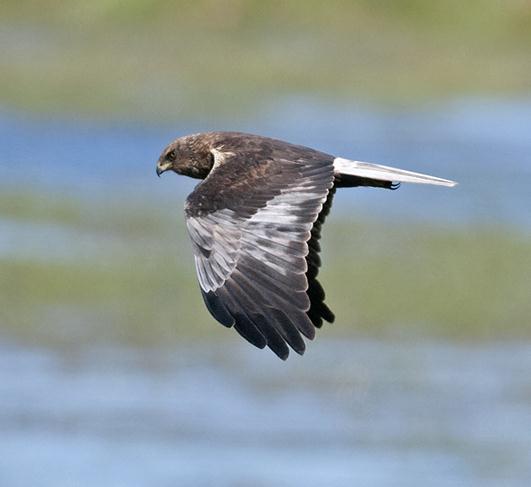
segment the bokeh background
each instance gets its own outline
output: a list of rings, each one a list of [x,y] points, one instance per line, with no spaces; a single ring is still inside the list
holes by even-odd
[[[531,477],[531,1],[525,0],[422,1],[418,0],[299,1],[37,0],[2,0],[0,10],[0,486],[297,486],[530,485]],[[241,130],[280,138],[346,157],[383,163],[457,180],[460,186],[451,190],[403,185],[396,193],[374,189],[340,190],[324,232],[322,281],[338,320],[321,330],[305,355],[281,362],[269,352],[256,350],[209,318],[198,291],[182,211],[184,198],[196,182],[169,175],[157,180],[154,165],[162,148],[178,135],[205,130]]]

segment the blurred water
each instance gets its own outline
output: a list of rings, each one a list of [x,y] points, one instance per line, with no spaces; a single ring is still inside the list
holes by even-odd
[[[531,100],[500,101],[467,99],[445,104],[405,110],[386,110],[359,105],[320,104],[304,99],[284,99],[246,120],[222,122],[214,120],[175,123],[157,126],[131,122],[95,122],[67,119],[31,119],[18,113],[0,112],[0,186],[35,187],[40,190],[62,191],[94,201],[109,200],[113,197],[133,197],[147,202],[172,201],[178,211],[186,194],[197,183],[187,178],[165,178],[159,181],[154,175],[155,162],[163,147],[177,136],[203,130],[239,130],[263,134],[314,147],[336,155],[393,165],[457,180],[461,184],[452,190],[408,185],[396,192],[377,191],[364,189],[340,192],[335,203],[335,212],[346,211],[382,218],[412,219],[441,222],[445,224],[482,224],[520,226],[527,231],[531,228],[531,192],[528,187],[531,174]]]
[[[164,350],[104,349],[65,353],[3,345],[0,351],[0,485],[11,486],[226,486],[354,486],[525,486],[531,483],[531,345],[511,343],[473,346],[426,342],[421,343],[357,341],[330,342],[320,338],[304,358],[294,357],[284,364],[269,354],[244,345],[198,344]]]

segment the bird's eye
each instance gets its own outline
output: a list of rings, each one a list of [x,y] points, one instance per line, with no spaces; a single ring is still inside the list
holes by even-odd
[[[172,151],[168,152],[166,158],[171,161],[175,161],[176,157],[176,155],[175,150],[170,150]]]

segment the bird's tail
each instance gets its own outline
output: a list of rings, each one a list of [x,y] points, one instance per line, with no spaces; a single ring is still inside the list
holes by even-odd
[[[337,175],[352,176],[360,178],[380,181],[413,183],[437,185],[449,187],[454,187],[457,183],[453,181],[437,177],[391,167],[366,162],[354,161],[338,157],[334,159],[334,170]]]

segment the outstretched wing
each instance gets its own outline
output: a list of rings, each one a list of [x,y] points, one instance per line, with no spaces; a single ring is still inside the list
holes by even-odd
[[[246,339],[259,348],[270,347],[280,358],[286,359],[289,353],[288,345],[300,355],[305,351],[305,344],[301,334],[310,339],[315,336],[315,326],[322,325],[322,318],[332,321],[333,315],[323,302],[324,294],[316,278],[318,267],[318,244],[323,208],[334,180],[333,162],[331,158],[301,157],[286,159],[249,160],[245,155],[225,153],[222,161],[187,199],[186,212],[187,227],[192,241],[198,278],[205,303],[210,312],[219,322],[228,327],[232,326]]]

